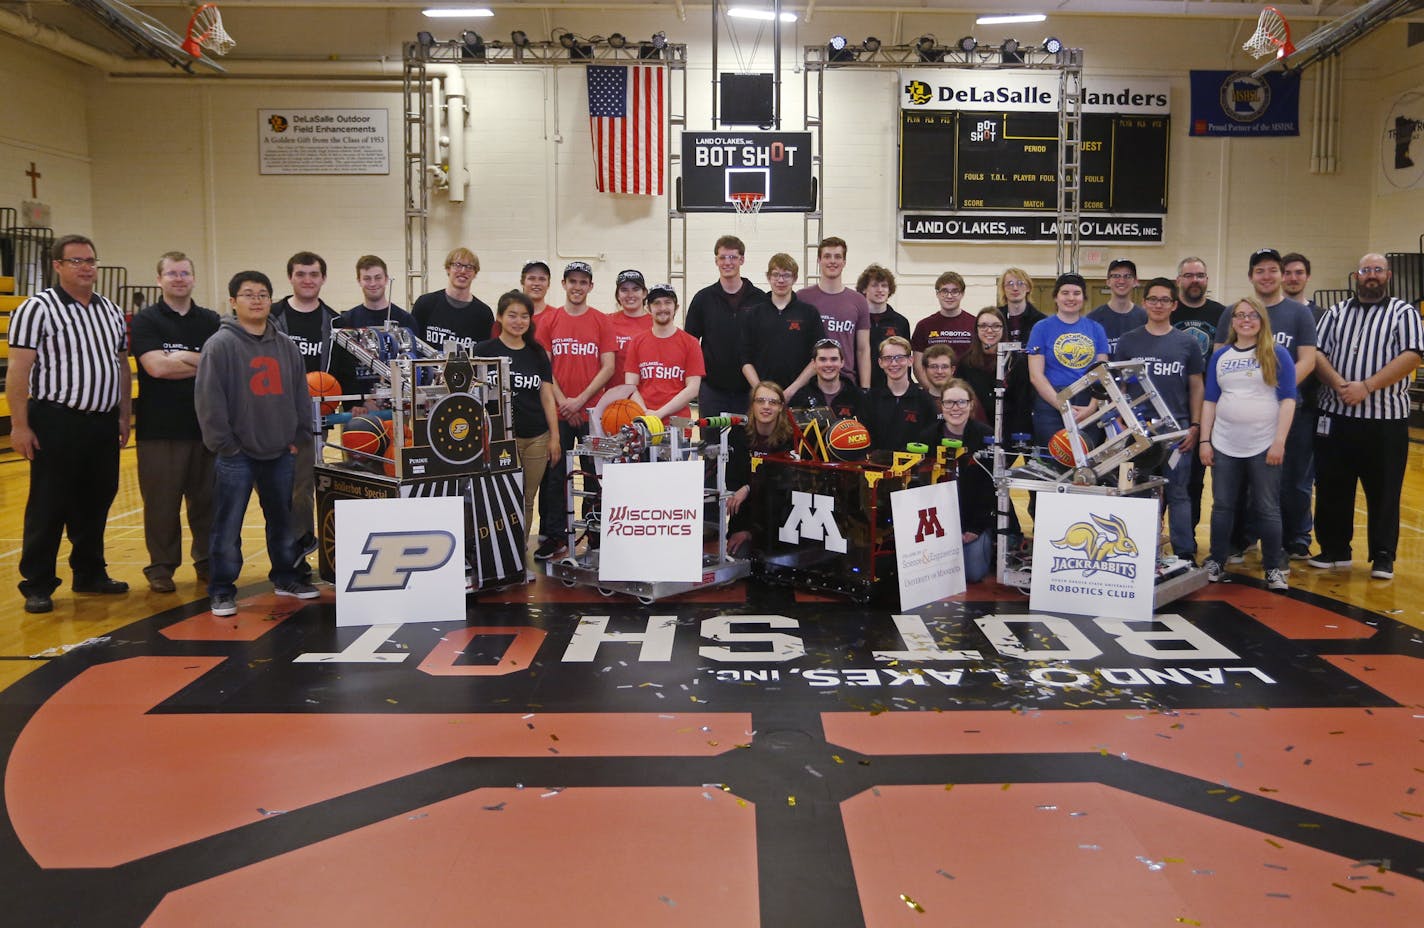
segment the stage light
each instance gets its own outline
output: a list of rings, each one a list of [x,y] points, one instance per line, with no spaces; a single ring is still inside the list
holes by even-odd
[[[987,15],[976,18],[976,25],[989,25],[1042,22],[1046,20],[1046,15],[1041,13],[1023,13],[1019,14]]]
[[[963,36],[957,43],[956,47],[964,54],[971,54],[977,49],[978,45],[977,40],[972,36]]]
[[[1000,46],[1001,58],[1001,63],[1006,64],[1016,64],[1023,63],[1025,59],[1024,55],[1017,40],[1012,38],[1006,38]]]
[[[568,32],[559,33],[558,40],[561,47],[567,50],[573,49],[575,43],[575,38],[573,34]]]
[[[848,48],[848,41],[844,35],[837,34],[832,37],[826,45],[828,62],[839,62],[854,61],[856,57],[855,52]]]
[[[662,58],[664,49],[667,44],[667,38],[665,33],[660,31],[656,33],[647,41],[640,43],[638,56],[639,60],[658,60]]]
[[[610,47],[617,49],[623,49],[627,44],[627,39],[623,34],[614,32],[607,37],[607,42]]]
[[[462,33],[461,39],[462,43],[461,58],[467,60],[483,60],[486,56],[486,48],[483,38],[476,32],[472,30],[467,30]]]
[[[427,49],[434,46],[435,40],[432,33],[425,31],[419,31],[417,34],[417,41],[420,46]]]
[[[427,8],[422,11],[424,16],[431,18],[481,18],[490,17],[494,15],[492,10],[487,8]]]
[[[945,49],[938,47],[936,37],[927,33],[916,40],[915,47],[920,62],[939,62],[944,60]]]
[[[862,47],[865,51],[872,54],[878,52],[882,46],[881,40],[876,37],[870,36],[863,40]]]
[[[660,31],[653,34],[650,41],[654,48],[656,48],[660,50],[665,48],[667,44],[667,38],[665,33]]]
[[[521,30],[516,30],[511,33],[511,44],[516,48],[520,49],[527,48],[530,43],[527,34]]]
[[[1053,36],[1048,36],[1042,43],[1044,51],[1050,54],[1056,55],[1062,50],[1063,44],[1061,40]]]
[[[727,12],[728,17],[771,21],[776,17],[773,11],[743,7],[732,7]],[[783,11],[780,16],[781,22],[786,23],[797,22],[797,14]]]

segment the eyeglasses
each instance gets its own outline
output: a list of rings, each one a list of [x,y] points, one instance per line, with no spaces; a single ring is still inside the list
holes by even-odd
[[[235,297],[246,300],[260,302],[269,301],[271,297],[270,293],[259,291],[252,291],[244,290],[237,293]]]
[[[1255,312],[1250,312],[1248,313],[1233,313],[1232,317],[1234,320],[1245,321],[1260,321],[1261,318],[1259,314]]]
[[[967,399],[943,399],[942,406],[946,408],[963,408],[967,407],[971,404],[971,400]]]
[[[95,257],[67,257],[58,259],[60,263],[64,263],[76,268],[81,267],[96,267],[99,260]]]
[[[757,397],[753,399],[753,405],[772,406],[780,406],[784,405],[782,400],[772,397]]]
[[[453,262],[447,267],[451,270],[465,271],[472,272],[477,270],[476,266],[472,264],[460,262]]]
[[[978,323],[975,328],[982,330],[1001,330],[1005,327],[1000,323]]]
[[[1024,287],[1028,286],[1027,282],[1019,279],[1011,279],[1004,281],[1005,288],[1012,287]]]
[[[1148,297],[1143,301],[1148,304],[1168,306],[1176,302],[1176,300],[1169,296],[1165,296],[1161,297]]]
[[[1194,280],[1206,280],[1209,275],[1205,272],[1183,272],[1179,274],[1179,278]]]
[[[1109,280],[1130,280],[1135,278],[1135,275],[1131,273],[1121,272],[1115,272],[1107,275]]]
[[[881,355],[880,360],[885,363],[892,364],[903,363],[907,361],[910,355],[902,354],[897,354],[895,355]]]
[[[830,338],[822,338],[813,344],[813,350],[819,350],[825,348],[839,348],[840,344],[836,339]]]
[[[950,297],[963,295],[963,290],[956,288],[945,287],[937,289],[936,292],[941,296]]]
[[[1388,268],[1381,266],[1371,266],[1367,267],[1360,267],[1358,270],[1359,275],[1363,276],[1376,275],[1381,275],[1387,272]]]
[[[162,276],[169,279],[188,279],[194,276],[192,272],[184,270],[177,270],[175,271],[168,271],[163,273]]]
[[[787,271],[775,271],[768,273],[768,279],[781,281],[794,280],[796,276],[794,273]]]

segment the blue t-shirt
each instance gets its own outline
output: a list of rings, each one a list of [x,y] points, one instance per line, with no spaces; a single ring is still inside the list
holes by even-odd
[[[1098,355],[1109,356],[1108,338],[1102,326],[1091,319],[1081,318],[1071,324],[1064,322],[1056,313],[1037,323],[1030,332],[1028,346],[1029,351],[1045,357],[1045,373],[1050,384],[1056,390],[1060,390],[1072,383],[1092,365]]]
[[[1106,304],[1100,305],[1088,314],[1088,318],[1098,323],[1103,327],[1108,339],[1110,358],[1116,351],[1119,338],[1127,332],[1146,325],[1148,318],[1145,308],[1135,302],[1126,313],[1118,313]]]
[[[1202,375],[1205,364],[1195,338],[1186,332],[1173,328],[1163,335],[1153,335],[1145,326],[1125,333],[1118,341],[1113,360],[1143,360],[1148,362],[1146,372],[1157,391],[1181,428],[1185,428],[1190,424],[1189,378],[1194,375]]]

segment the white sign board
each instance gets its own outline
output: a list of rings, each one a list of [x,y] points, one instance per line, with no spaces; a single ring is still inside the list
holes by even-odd
[[[1037,495],[1030,606],[1035,611],[1146,620],[1152,617],[1158,530],[1158,505],[1153,499],[1042,492]]]
[[[644,463],[618,463],[605,465],[602,478],[602,530],[599,557],[599,579],[607,581],[665,581],[696,582],[702,578],[702,537],[703,466],[700,461]]]
[[[387,109],[264,109],[259,111],[258,133],[260,173],[276,175],[384,175],[390,173],[390,146]]]
[[[1057,112],[1060,76],[1047,71],[1003,69],[907,69],[899,72],[901,109],[960,110],[972,112]],[[1167,115],[1170,111],[1170,81],[1164,78],[1146,77],[1089,76],[1084,78],[1082,112],[1128,115]]]
[[[465,621],[465,548],[463,508],[446,497],[364,500],[341,500],[335,501],[337,626],[387,624],[411,621]]]
[[[966,591],[957,485],[951,481],[891,492],[890,499],[892,508],[901,610],[909,610]]]

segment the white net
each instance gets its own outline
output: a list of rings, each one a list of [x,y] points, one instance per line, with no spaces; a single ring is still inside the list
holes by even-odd
[[[197,11],[190,22],[188,33],[188,40],[219,55],[225,55],[237,46],[235,40],[225,31],[218,8],[215,4],[203,4]]]
[[[748,193],[731,194],[736,213],[747,215],[754,215],[759,213],[766,199],[762,194]]]
[[[1267,6],[1259,16],[1257,31],[1243,44],[1242,49],[1258,59],[1273,54],[1289,45],[1289,28],[1287,22],[1276,8]]]

